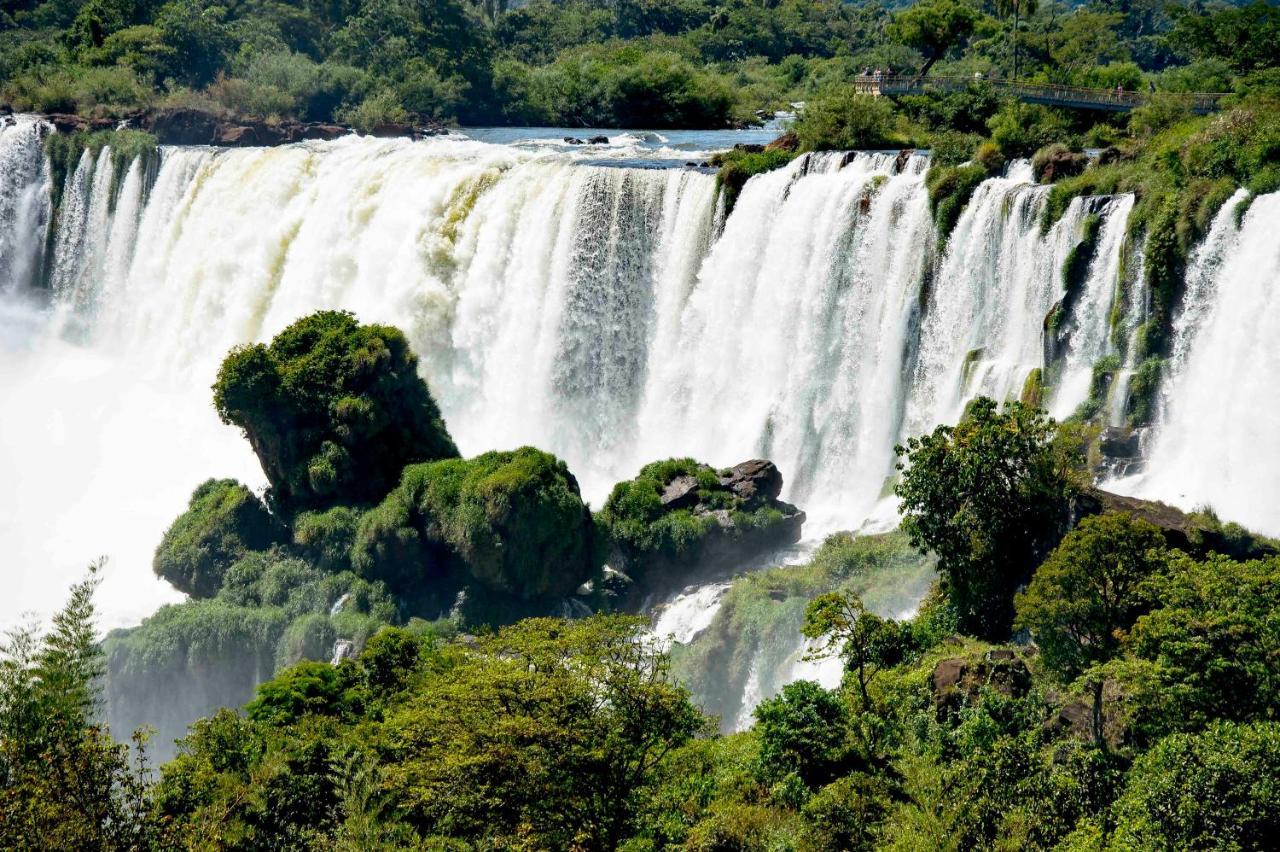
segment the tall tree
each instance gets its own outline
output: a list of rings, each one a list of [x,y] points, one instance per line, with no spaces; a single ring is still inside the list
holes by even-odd
[[[1014,401],[1000,411],[994,401],[986,397],[975,400],[959,425],[939,427],[931,434],[911,439],[896,452],[907,459],[897,465],[903,476],[894,490],[901,500],[902,527],[916,546],[936,553],[945,591],[956,608],[962,630],[994,641],[1007,637],[1012,620],[1014,592],[1060,539],[1068,520],[1070,501],[1075,491],[1069,457],[1055,444],[1056,423],[1038,410]]]
[[[895,39],[905,45],[916,48],[925,54],[926,62],[918,74],[923,78],[936,62],[944,56],[952,47],[972,34],[979,15],[973,7],[959,0],[922,0],[896,15],[892,27],[892,33]]]
[[[1167,557],[1163,536],[1155,526],[1119,512],[1085,518],[1061,543],[1036,572],[1025,592],[1016,596],[1017,626],[1029,629],[1039,645],[1045,667],[1067,681],[1089,673],[1090,669],[1113,658],[1120,651],[1122,640],[1149,602],[1147,581],[1165,566]],[[1088,679],[1093,701],[1092,725],[1095,744],[1103,746],[1102,677],[1095,674]]]

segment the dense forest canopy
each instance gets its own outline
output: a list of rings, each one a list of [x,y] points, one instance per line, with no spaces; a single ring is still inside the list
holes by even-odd
[[[1163,90],[1230,90],[1235,75],[1270,71],[1280,19],[1272,6],[1187,5],[1146,0],[1076,4],[957,0],[928,0],[917,5],[826,0],[618,0],[535,0],[515,6],[496,0],[349,0],[293,2],[258,0],[200,3],[189,0],[4,0],[0,4],[0,96],[25,109],[122,116],[142,106],[193,106],[245,116],[347,121],[365,129],[389,122],[452,120],[464,123],[584,126],[711,127],[741,122],[838,89],[867,68],[1013,76],[1074,85],[1139,88],[1149,79]]]

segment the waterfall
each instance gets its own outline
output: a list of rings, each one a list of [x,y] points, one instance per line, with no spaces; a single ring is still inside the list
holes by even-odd
[[[0,534],[19,586],[0,622],[12,622],[18,607],[49,611],[89,558],[112,556],[101,598],[109,624],[133,621],[176,595],[148,572],[152,550],[195,486],[208,476],[232,476],[260,488],[265,480],[245,442],[211,412],[209,389],[222,356],[234,345],[266,339],[311,310],[336,307],[404,329],[464,454],[534,443],[566,459],[593,505],[648,461],[681,454],[726,466],[757,455],[774,459],[786,477],[784,497],[807,509],[809,537],[890,515],[895,442],[956,417],[973,394],[1018,397],[1031,371],[1044,365],[1044,318],[1064,298],[1063,259],[1081,242],[1084,219],[1095,212],[1104,219],[1086,281],[1069,319],[1063,381],[1052,402],[1063,410],[1078,404],[1080,379],[1109,348],[1108,326],[1131,197],[1077,199],[1050,229],[1040,229],[1049,188],[1032,184],[1026,162],[980,185],[940,255],[924,183],[927,157],[877,153],[807,155],[749,181],[727,216],[713,175],[613,150],[607,163],[550,146],[523,148],[450,137],[416,142],[354,137],[266,149],[163,148],[157,166],[86,151],[63,181],[56,218],[38,122],[23,117],[0,131],[0,392],[7,401],[0,442],[0,479],[23,484],[0,499]]]
[[[1271,535],[1280,534],[1280,521],[1275,510],[1280,470],[1280,408],[1273,404],[1276,374],[1280,371],[1280,352],[1273,342],[1280,338],[1280,243],[1275,238],[1276,223],[1280,220],[1280,192],[1255,198],[1238,228],[1235,219],[1239,194],[1219,212],[1203,245],[1192,258],[1183,310],[1175,324],[1169,376],[1165,383],[1163,409],[1144,478],[1129,490],[1191,508],[1208,504],[1225,518]]]
[[[1100,211],[1101,223],[1094,251],[1081,290],[1072,310],[1065,345],[1065,351],[1049,413],[1060,419],[1070,416],[1088,396],[1093,365],[1106,356],[1113,354],[1116,349],[1110,333],[1110,317],[1121,287],[1122,246],[1135,199],[1132,194],[1124,194],[1112,200],[1104,200]]]
[[[48,176],[41,150],[41,124],[33,119],[20,116],[15,119],[0,119],[0,295],[33,287],[42,259],[50,214]]]
[[[929,295],[907,419],[909,434],[917,434],[939,423],[955,422],[967,401],[980,394],[1000,399],[1017,398],[1032,370],[1043,366],[1043,321],[1063,293],[1062,266],[1067,255],[1081,240],[1082,221],[1089,211],[1084,199],[1074,199],[1063,217],[1042,235],[1041,220],[1050,187],[1033,184],[1030,163],[1021,160],[1010,166],[1007,176],[984,181],[977,189],[955,226]]]

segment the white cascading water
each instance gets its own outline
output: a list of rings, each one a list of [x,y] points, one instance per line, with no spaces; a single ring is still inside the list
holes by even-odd
[[[1078,199],[1045,234],[1039,224],[1049,188],[1033,185],[1025,162],[980,185],[940,257],[924,184],[927,158],[870,153],[811,155],[749,181],[727,217],[712,174],[683,168],[634,168],[625,150],[606,166],[574,150],[536,150],[451,138],[415,142],[356,138],[267,149],[166,148],[157,168],[87,153],[65,179],[57,222],[51,222],[51,179],[36,121],[21,118],[0,130],[0,474],[0,539],[10,564],[11,592],[0,606],[0,624],[12,624],[21,610],[52,611],[91,557],[112,557],[100,599],[109,625],[133,623],[176,594],[151,576],[151,551],[194,487],[209,476],[231,476],[261,488],[264,478],[245,441],[212,412],[209,389],[222,356],[232,345],[269,338],[298,317],[319,308],[340,308],[405,329],[464,453],[533,443],[564,457],[594,504],[646,462],[679,454],[726,466],[757,455],[775,460],[787,479],[783,496],[808,510],[810,538],[884,514],[895,441],[953,420],[975,393],[1017,397],[1031,370],[1043,366],[1044,318],[1065,293],[1061,269],[1090,212],[1104,217],[1094,257],[1066,327],[1064,368],[1051,404],[1066,413],[1082,401],[1093,362],[1111,352],[1109,316],[1116,298],[1130,197]],[[1201,364],[1228,364],[1261,382],[1266,358],[1235,364],[1256,337],[1227,328],[1235,299],[1264,298],[1276,265],[1263,236],[1277,214],[1269,197],[1257,200],[1215,280],[1217,301],[1174,386],[1191,399],[1214,390],[1248,406]],[[1266,418],[1241,416],[1207,445],[1176,390],[1161,439],[1187,476],[1226,476],[1240,466],[1188,464],[1175,448],[1213,446],[1225,454],[1260,445],[1243,432]],[[692,638],[710,622],[721,588],[693,589],[659,621],[659,631]],[[1253,485],[1254,514],[1267,511],[1261,479]],[[1263,327],[1267,312],[1243,309],[1251,329]],[[1230,511],[1215,480],[1204,498]],[[797,650],[785,665],[792,675],[808,671]],[[778,686],[780,673],[760,671],[756,684]],[[1202,482],[1177,485],[1198,495]]]
[[[1089,211],[1085,199],[1075,198],[1062,218],[1042,235],[1041,218],[1050,187],[1035,185],[1028,161],[1011,163],[1006,176],[985,181],[979,186],[955,226],[929,294],[907,418],[908,434],[919,434],[937,424],[956,422],[968,400],[980,394],[1002,399],[1018,397],[1032,369],[1043,366],[1043,320],[1063,294],[1062,267],[1068,253],[1082,240],[1082,221]]]
[[[1059,419],[1069,416],[1088,398],[1093,366],[1102,358],[1115,352],[1116,348],[1110,334],[1110,317],[1122,284],[1123,243],[1135,198],[1132,194],[1125,194],[1106,201],[1098,212],[1101,220],[1092,258],[1072,313],[1059,374],[1048,413]]]
[[[1184,310],[1176,323],[1169,376],[1164,387],[1163,409],[1144,477],[1124,487],[1137,494],[1163,499],[1189,509],[1210,505],[1221,517],[1271,535],[1280,534],[1276,505],[1280,480],[1280,407],[1275,405],[1275,378],[1280,372],[1280,352],[1274,342],[1280,339],[1280,243],[1275,237],[1280,215],[1280,193],[1256,197],[1238,228],[1235,219],[1239,194],[1219,212],[1203,245],[1192,259]]]

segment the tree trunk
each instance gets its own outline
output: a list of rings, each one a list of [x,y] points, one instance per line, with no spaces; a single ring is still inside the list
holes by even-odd
[[[1092,718],[1092,730],[1095,746],[1102,749],[1106,748],[1103,733],[1103,680],[1099,678],[1092,682],[1093,701]]]
[[[1017,82],[1019,69],[1018,40],[1020,25],[1020,4],[1015,3],[1014,8],[1013,52],[1013,80]]]

